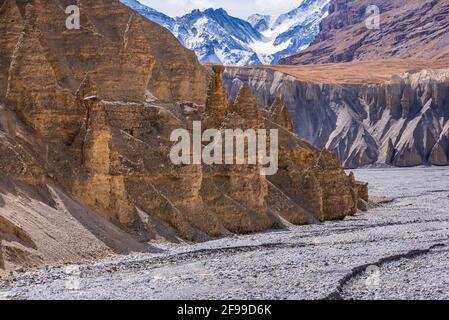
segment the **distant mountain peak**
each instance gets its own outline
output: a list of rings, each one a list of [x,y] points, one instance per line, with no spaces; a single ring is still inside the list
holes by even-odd
[[[172,32],[176,24],[176,20],[154,9],[144,5],[137,0],[119,0],[124,4],[130,7],[148,19],[166,28]]]
[[[265,31],[270,28],[270,23],[272,19],[272,16],[268,15],[254,14],[249,17],[248,17],[247,21],[257,30],[261,32]]]

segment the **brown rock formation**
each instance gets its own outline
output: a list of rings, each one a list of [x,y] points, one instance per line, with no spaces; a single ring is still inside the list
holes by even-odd
[[[256,165],[225,165],[214,168],[205,168],[205,184],[203,185],[204,197],[209,199],[208,204],[210,210],[214,211],[225,228],[233,232],[247,232],[264,230],[273,226],[275,222],[274,216],[270,215],[267,204],[268,187],[266,177],[260,174],[260,167]],[[265,126],[255,98],[247,86],[243,86],[238,95],[236,101],[230,110],[226,104],[221,106],[218,110],[225,110],[225,119],[214,128],[222,129],[223,135],[225,129],[260,129]],[[220,94],[225,93],[221,69],[214,75],[219,84],[218,86]],[[208,194],[211,189],[210,183],[218,194],[212,197]],[[216,96],[212,94],[208,96],[208,101]],[[221,102],[226,103],[227,98]],[[248,152],[243,156],[248,157]],[[217,208],[216,204],[220,204]]]
[[[392,57],[401,58],[436,59],[449,57],[449,26],[448,22],[449,4],[447,0],[433,0],[429,1],[413,0],[331,0],[329,16],[322,21],[321,30],[314,42],[309,48],[293,56],[281,59],[280,64],[298,65],[307,64],[315,64],[383,59]],[[367,6],[376,5],[380,10],[380,29],[370,29],[366,27],[366,20],[370,17],[366,13]]]
[[[210,128],[219,128],[224,121],[227,110],[228,103],[227,100],[227,96],[222,79],[223,77],[224,67],[216,65],[212,67],[214,74],[209,85],[207,94],[208,98],[206,101],[205,112],[205,129]]]
[[[33,185],[15,181],[9,177],[2,174],[0,178],[0,277],[4,269],[9,270],[33,268],[48,264],[77,263],[81,261],[101,258],[114,254],[127,254],[133,252],[143,252],[154,251],[149,245],[141,243],[118,227],[99,217],[96,213],[74,198],[58,186],[51,182],[47,184]]]
[[[271,106],[267,106],[266,110],[268,119],[273,122],[277,124],[291,132],[293,132],[293,123],[287,106],[285,103],[285,97],[280,97],[275,99],[275,100]]]
[[[7,82],[10,88],[7,96],[12,105],[27,102],[22,108],[26,109],[30,104],[39,105],[46,101],[53,101],[73,107],[74,101],[70,95],[75,93],[87,74],[97,86],[98,95],[107,100],[142,101],[146,98],[154,97],[161,101],[175,101],[186,100],[204,103],[204,91],[207,84],[205,71],[196,60],[194,53],[182,47],[175,38],[158,25],[147,20],[125,6],[121,5],[118,0],[83,0],[78,2],[81,9],[81,30],[67,30],[65,24],[66,17],[57,1],[27,1],[3,0],[0,13],[2,33],[2,41],[0,61],[0,73],[3,77],[2,86]],[[0,90],[0,100],[5,100],[6,88]],[[25,117],[27,112],[23,110]]]
[[[268,128],[275,128],[279,130],[279,142],[280,146],[279,157],[279,173],[270,177],[270,182],[302,208],[293,218],[285,217],[289,221],[296,224],[318,220],[338,219],[356,212],[357,195],[353,176],[345,174],[335,154],[326,150],[319,152],[297,135],[293,133],[293,126],[288,109],[283,98],[277,98],[271,106],[266,109],[266,123]]]
[[[256,100],[248,86],[243,86],[234,102],[230,104],[224,89],[221,67],[213,67],[215,73],[206,94],[207,70],[165,30],[137,15],[116,1],[79,0],[82,30],[69,31],[64,29],[65,21],[58,1],[32,1],[4,0],[0,12],[0,21],[7,37],[2,39],[1,74],[7,74],[7,84],[1,90],[0,132],[0,268],[30,267],[44,263],[56,263],[149,249],[143,242],[153,239],[180,240],[205,240],[214,236],[258,231],[273,227],[283,218],[297,224],[342,217],[355,212],[357,197],[353,177],[346,175],[334,154],[317,150],[292,133],[290,117],[281,99],[269,109],[267,115],[258,109]],[[221,129],[277,128],[281,130],[281,169],[278,175],[268,178],[260,175],[260,165],[228,164],[210,166],[198,164],[174,165],[170,160],[171,134],[175,129],[190,128],[194,120],[202,121],[205,127]],[[16,20],[5,26],[9,18]]]

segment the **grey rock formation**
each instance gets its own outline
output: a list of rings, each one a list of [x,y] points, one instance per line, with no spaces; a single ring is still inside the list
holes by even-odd
[[[409,72],[378,84],[343,84],[334,83],[326,84],[298,80],[298,78],[270,68],[227,68],[225,78],[226,86],[233,98],[243,83],[249,83],[257,97],[260,107],[271,105],[276,97],[284,96],[291,115],[296,133],[318,148],[326,148],[337,153],[347,169],[370,165],[385,164],[402,167],[422,165],[449,165],[449,70],[425,70]]]

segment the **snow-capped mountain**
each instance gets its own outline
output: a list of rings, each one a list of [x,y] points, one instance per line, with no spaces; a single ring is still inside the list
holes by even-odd
[[[176,24],[176,20],[160,12],[142,4],[136,0],[119,0],[124,4],[128,6],[150,20],[159,24],[165,27],[169,30],[172,31]]]
[[[255,15],[251,15],[248,19],[248,21],[257,31],[261,32],[265,31],[269,29],[271,24],[272,16],[268,15],[254,14]]]
[[[263,42],[252,42],[251,46],[263,63],[268,63],[275,64],[282,58],[298,52],[308,47],[313,41],[315,37],[320,31],[320,23],[328,14],[330,0],[303,0],[299,7],[287,13],[276,16],[271,16],[256,14],[249,17],[248,20],[263,36]]]
[[[136,0],[121,0],[121,1],[149,19],[169,29],[185,47],[195,51],[201,62],[220,63],[226,65],[238,65],[275,64],[282,58],[296,53],[310,45],[319,31],[320,22],[327,16],[330,0],[297,0],[301,3],[297,8],[287,13],[275,16],[256,14],[249,17],[247,21],[230,16],[224,9],[208,9],[204,11],[195,10],[181,17],[172,18],[142,4]]]
[[[184,16],[176,19],[177,24],[173,33],[186,47],[195,51],[202,62],[206,62],[221,63],[229,65],[247,65],[262,64],[258,57],[252,49],[250,44],[262,40],[261,34],[250,25],[247,21],[229,16],[225,10],[221,9],[208,9],[204,11],[195,10]]]

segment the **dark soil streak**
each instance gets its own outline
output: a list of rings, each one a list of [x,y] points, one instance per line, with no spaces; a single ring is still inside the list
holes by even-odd
[[[365,273],[368,267],[372,266],[376,266],[380,268],[382,265],[403,259],[411,259],[425,255],[430,253],[434,249],[444,247],[447,245],[443,243],[440,243],[433,245],[428,249],[412,250],[404,254],[400,254],[386,257],[381,259],[376,262],[356,267],[349,273],[339,281],[339,284],[335,291],[330,294],[322,300],[344,300],[342,295],[345,289],[345,286],[353,279],[360,276]]]

